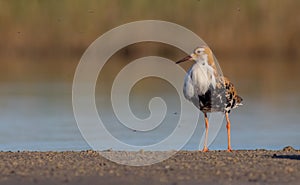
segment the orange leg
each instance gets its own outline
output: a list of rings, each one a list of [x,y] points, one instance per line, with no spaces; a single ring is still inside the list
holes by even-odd
[[[205,152],[209,151],[208,150],[207,144],[208,136],[208,131],[209,125],[208,118],[206,113],[204,113],[205,121],[205,134],[204,147],[202,151]]]
[[[225,113],[226,117],[227,124],[226,125],[227,131],[228,143],[228,147],[227,151],[231,152],[232,151],[230,139],[230,122],[229,117],[227,112]]]

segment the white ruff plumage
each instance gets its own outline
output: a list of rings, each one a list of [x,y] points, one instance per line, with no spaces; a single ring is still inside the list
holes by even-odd
[[[199,62],[199,61],[194,64],[188,72],[185,77],[185,81],[183,90],[185,98],[192,102],[195,106],[199,108],[199,95],[204,95],[207,91],[208,90],[210,85],[212,85],[215,89],[216,81],[213,68],[207,64],[206,60],[204,60]]]

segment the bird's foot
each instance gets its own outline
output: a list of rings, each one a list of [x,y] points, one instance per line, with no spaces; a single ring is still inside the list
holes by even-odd
[[[232,152],[232,150],[233,149],[229,148],[228,147],[227,152]]]
[[[205,145],[202,151],[203,152],[208,152],[209,151],[207,147]]]

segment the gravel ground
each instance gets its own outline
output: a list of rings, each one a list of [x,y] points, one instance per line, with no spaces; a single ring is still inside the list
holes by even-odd
[[[204,184],[208,185],[213,184],[270,184],[274,185],[289,184],[298,185],[300,181],[300,150],[295,150],[291,147],[286,147],[282,150],[275,151],[263,150],[242,150],[234,151],[230,153],[225,151],[210,151],[205,153],[198,151],[180,151],[172,157],[162,162],[153,165],[140,167],[121,165],[117,164],[106,159],[97,152],[93,151],[71,152],[0,152],[0,184],[62,184],[103,184],[107,185],[116,184],[168,184],[172,185],[187,184]],[[131,156],[134,152],[117,152]]]

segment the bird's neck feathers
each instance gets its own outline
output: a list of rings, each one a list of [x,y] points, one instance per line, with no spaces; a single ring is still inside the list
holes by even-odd
[[[208,65],[209,65],[214,69],[214,73],[216,77],[217,75],[217,70],[216,66],[212,52],[209,48],[206,48],[205,51]]]
[[[196,64],[202,67],[203,67],[207,68],[208,72],[212,74],[217,77],[217,71],[213,56],[212,57],[212,53],[206,53],[206,55],[204,55],[200,56],[196,62]]]
[[[200,59],[202,60],[197,60],[197,61],[191,69],[192,73],[192,79],[194,79],[194,83],[197,84],[199,84],[199,86],[202,92],[203,90],[205,93],[211,84],[215,89],[216,85],[216,80],[215,71],[212,66],[208,65],[207,59],[208,58],[204,56]]]

